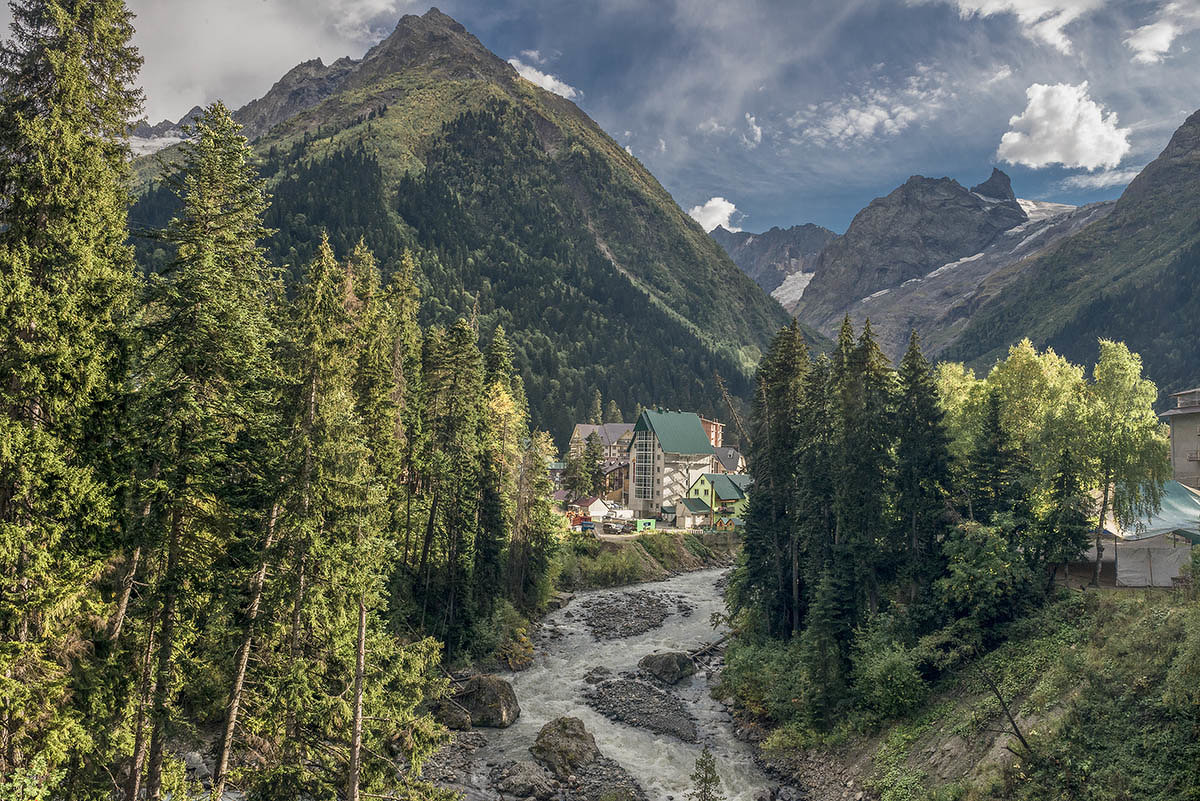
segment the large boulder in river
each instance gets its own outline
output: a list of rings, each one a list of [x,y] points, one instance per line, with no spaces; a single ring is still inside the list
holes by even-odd
[[[458,701],[469,711],[472,726],[485,727],[504,728],[513,724],[520,715],[521,711],[514,690],[509,682],[491,675],[477,675],[468,680],[458,695]]]
[[[675,684],[682,679],[696,673],[696,667],[694,661],[687,653],[679,652],[664,652],[646,655],[639,662],[639,668],[668,684]]]
[[[573,717],[561,717],[547,723],[540,731],[530,751],[535,758],[561,778],[567,778],[583,766],[590,764],[599,757],[599,752],[592,734],[587,731],[581,719]]]
[[[493,786],[506,796],[523,799],[535,798],[539,801],[547,801],[554,796],[557,790],[556,783],[543,767],[531,761],[516,761],[496,767],[491,776]]]
[[[472,719],[469,710],[461,704],[451,699],[443,699],[434,710],[435,719],[451,730],[462,731],[469,730],[472,726]]]

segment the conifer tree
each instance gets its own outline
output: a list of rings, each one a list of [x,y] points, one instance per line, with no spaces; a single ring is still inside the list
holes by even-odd
[[[582,459],[583,469],[587,477],[588,490],[589,494],[601,495],[603,491],[604,478],[603,465],[604,458],[603,451],[599,436],[596,432],[592,432],[587,438]]]
[[[1016,449],[1002,423],[1002,402],[998,391],[992,388],[987,395],[979,431],[970,460],[970,479],[972,486],[969,511],[972,518],[989,525],[994,515],[1012,512],[1019,502],[1021,487],[1019,471],[1020,462]]]
[[[710,750],[705,746],[695,763],[694,770],[690,777],[694,787],[685,795],[693,801],[723,801],[725,797],[721,792],[721,781],[716,769],[716,761]]]
[[[895,543],[891,541],[892,528],[888,520],[894,466],[892,452],[894,437],[894,372],[875,342],[869,320],[865,325],[856,343],[850,344],[852,334],[847,321],[838,345],[838,356],[842,361],[838,385],[840,425],[836,496],[837,544],[840,553],[839,562],[850,567],[853,586],[852,597],[857,604],[856,619],[877,609],[882,586],[894,565]]]
[[[1051,486],[1047,506],[1038,523],[1035,536],[1025,545],[1024,554],[1031,567],[1038,570],[1050,565],[1051,571],[1047,580],[1048,585],[1052,583],[1059,566],[1078,558],[1086,549],[1091,528],[1090,512],[1094,506],[1091,499],[1083,489],[1080,461],[1064,449],[1060,454],[1058,465]]]
[[[27,784],[34,795],[54,790],[69,755],[83,759],[96,747],[93,726],[82,726],[89,694],[71,691],[71,669],[93,651],[78,643],[109,638],[110,626],[93,627],[83,609],[97,609],[100,571],[113,548],[114,478],[103,470],[114,436],[99,410],[120,399],[125,314],[133,286],[126,217],[128,161],[127,125],[140,109],[141,95],[134,85],[141,60],[131,43],[133,18],[120,0],[26,0],[12,3],[11,37],[0,49],[0,341],[0,559],[6,590],[0,597],[0,776]]]
[[[921,353],[918,334],[913,330],[908,348],[900,364],[896,424],[896,507],[898,524],[903,534],[896,539],[904,544],[906,556],[903,572],[909,585],[910,603],[929,586],[938,572],[939,539],[946,530],[946,503],[951,486],[949,440],[945,429],[932,367]]]
[[[605,408],[603,423],[619,423],[623,422],[620,409],[615,400],[610,399]]]
[[[164,235],[177,254],[164,274],[150,277],[140,330],[142,357],[137,368],[138,410],[149,439],[141,446],[153,468],[146,477],[144,496],[155,511],[155,546],[165,564],[155,595],[159,625],[146,790],[150,798],[160,797],[166,732],[174,714],[176,663],[187,626],[185,608],[203,597],[198,587],[214,557],[230,548],[229,533],[260,510],[243,508],[245,488],[252,482],[268,482],[251,456],[233,444],[245,436],[260,442],[275,423],[273,389],[274,359],[270,347],[277,337],[270,311],[276,287],[259,242],[267,234],[261,219],[267,203],[262,185],[248,159],[249,149],[226,108],[217,102],[199,116],[172,182],[183,207]]]
[[[603,422],[603,405],[602,396],[600,390],[596,389],[593,393],[591,404],[589,408],[588,423],[598,425]]]

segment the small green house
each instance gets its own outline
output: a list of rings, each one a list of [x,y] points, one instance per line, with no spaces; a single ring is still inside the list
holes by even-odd
[[[751,478],[743,474],[723,474],[705,473],[695,479],[688,491],[687,497],[697,499],[707,505],[711,513],[731,516],[744,517],[747,510]]]

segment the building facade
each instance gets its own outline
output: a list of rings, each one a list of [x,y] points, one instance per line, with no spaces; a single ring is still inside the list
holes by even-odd
[[[689,489],[687,494],[689,498],[699,500],[707,505],[714,519],[719,515],[744,517],[748,506],[751,480],[749,476],[740,474],[707,473],[698,476]]]
[[[1200,387],[1170,395],[1175,399],[1176,405],[1161,416],[1170,425],[1170,441],[1171,461],[1175,480],[1191,488],[1200,488]]]
[[[634,425],[629,450],[629,473],[628,506],[640,517],[661,517],[664,506],[674,506],[679,499],[685,497],[696,477],[712,470],[714,449],[698,415],[690,412],[646,410]]]
[[[574,426],[569,442],[569,453],[577,457],[581,456],[585,450],[588,437],[594,433],[598,438],[602,448],[603,458],[607,460],[622,460],[628,457],[629,444],[632,439],[634,424],[626,423],[612,423],[599,425],[579,423]]]

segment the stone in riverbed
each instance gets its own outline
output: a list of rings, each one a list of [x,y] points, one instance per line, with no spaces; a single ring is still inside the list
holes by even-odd
[[[673,685],[683,679],[696,673],[696,667],[694,661],[688,654],[681,652],[665,652],[646,655],[638,663],[639,668],[665,683]]]
[[[521,713],[514,690],[509,682],[491,675],[478,675],[469,679],[458,695],[458,700],[469,712],[472,726],[482,727],[505,728],[515,722]]]
[[[644,682],[627,679],[615,679],[602,682],[585,691],[585,699],[588,704],[610,719],[661,734],[672,735],[686,742],[697,742],[697,732],[695,724],[682,700]]]
[[[546,801],[554,796],[558,789],[556,783],[543,767],[531,761],[523,760],[508,763],[499,767],[493,771],[490,778],[494,787],[506,795],[517,798],[535,798],[539,801]]]
[[[573,717],[561,717],[547,723],[540,731],[530,751],[536,760],[546,766],[561,779],[567,779],[580,768],[589,764],[599,757],[599,752],[592,734],[588,732],[580,719]]]

